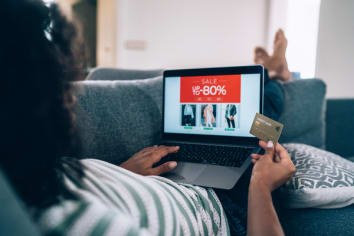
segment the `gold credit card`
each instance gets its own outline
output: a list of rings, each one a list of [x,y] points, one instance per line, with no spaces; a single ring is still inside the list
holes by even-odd
[[[275,145],[278,141],[280,136],[284,125],[267,117],[261,114],[257,113],[255,117],[251,128],[250,133],[260,139],[267,142],[271,140]]]

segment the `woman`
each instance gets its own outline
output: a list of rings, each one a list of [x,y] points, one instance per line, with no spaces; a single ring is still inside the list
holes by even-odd
[[[222,205],[213,190],[189,185],[180,185],[158,176],[174,168],[176,163],[168,162],[160,166],[152,166],[169,153],[178,151],[178,147],[154,146],[140,151],[119,167],[108,163],[96,160],[79,160],[72,158],[78,151],[79,142],[76,136],[72,106],[75,101],[72,95],[70,82],[82,79],[84,66],[78,56],[81,48],[77,41],[77,35],[74,27],[60,13],[55,4],[48,8],[39,0],[6,0],[0,2],[0,23],[3,34],[0,46],[0,62],[1,73],[0,102],[3,113],[0,117],[1,140],[0,149],[0,164],[19,195],[25,203],[44,235],[186,235],[229,234],[229,227]],[[294,173],[294,168],[286,151],[278,143],[274,149],[272,143],[260,142],[260,146],[266,150],[265,155],[253,155],[255,165],[252,174],[249,191],[249,235],[282,234],[282,230],[273,207],[270,193],[286,181]],[[280,157],[280,162],[273,162],[274,153]]]
[[[206,128],[207,127],[213,127],[213,123],[215,123],[215,118],[213,112],[213,106],[210,104],[208,104],[204,109],[203,115]]]
[[[184,110],[184,125],[187,126],[194,126],[194,114],[193,109],[191,104],[186,104]]]

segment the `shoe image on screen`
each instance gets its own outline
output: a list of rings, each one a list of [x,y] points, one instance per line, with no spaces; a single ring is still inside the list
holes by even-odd
[[[240,114],[240,105],[238,104],[222,104],[222,111],[223,117],[222,115],[223,121],[223,127],[229,131],[236,130],[234,129],[239,129],[240,125],[240,118],[239,120]]]
[[[216,118],[217,108],[216,104],[204,104],[202,105],[201,106],[201,124],[203,127],[212,128],[216,127]]]
[[[196,126],[196,105],[194,104],[182,104],[181,111],[181,125],[184,126]]]

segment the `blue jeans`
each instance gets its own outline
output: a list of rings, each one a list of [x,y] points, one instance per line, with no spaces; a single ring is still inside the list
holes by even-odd
[[[227,217],[230,229],[231,235],[246,235],[247,231],[247,217],[248,195],[248,189],[250,181],[253,165],[250,166],[232,190],[226,190],[214,189],[219,198],[221,202]],[[282,85],[274,80],[269,80],[268,73],[265,69],[264,104],[264,114],[274,120],[278,120],[283,110],[284,98],[284,91]]]
[[[274,120],[279,120],[279,118],[283,111],[284,101],[284,92],[282,84],[273,79],[271,80],[269,79],[268,72],[269,71],[265,70],[264,81],[264,115]]]

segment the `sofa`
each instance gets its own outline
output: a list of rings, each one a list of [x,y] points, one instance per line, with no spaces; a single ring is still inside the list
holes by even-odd
[[[119,164],[140,148],[157,143],[159,138],[161,119],[161,78],[162,70],[128,70],[108,68],[99,68],[91,70],[85,82],[76,82],[78,103],[77,110],[78,129],[82,135],[83,153],[77,158],[84,158],[89,157],[102,159],[112,163]],[[291,138],[292,129],[285,130],[284,142],[300,142],[320,147],[354,161],[354,126],[352,122],[354,115],[354,99],[326,99],[317,103],[318,110],[311,108],[308,112],[310,116],[317,116],[312,122],[306,122],[308,132],[302,137]],[[335,209],[288,209],[281,206],[277,208],[280,220],[286,235],[354,235],[354,204],[343,208]],[[39,235],[36,227],[31,220],[21,201],[12,190],[11,186],[0,171],[0,199],[3,207],[0,212],[0,235]],[[285,88],[285,92],[293,90],[297,92],[305,91],[311,83],[322,88],[321,94],[325,93],[325,86],[323,82],[309,79],[295,81],[293,85]],[[296,98],[288,96],[288,102],[298,101],[298,106],[302,102],[314,103],[318,96],[315,91],[306,98],[300,96]],[[136,103],[144,103],[140,109],[145,109],[143,122],[139,122],[139,118],[133,120],[125,118],[131,114],[136,114]],[[143,90],[133,84],[142,84]],[[112,85],[111,81],[118,81]],[[92,109],[92,104],[96,105]]]

